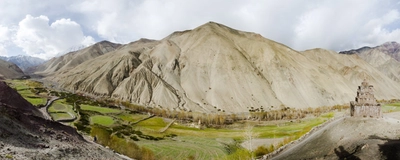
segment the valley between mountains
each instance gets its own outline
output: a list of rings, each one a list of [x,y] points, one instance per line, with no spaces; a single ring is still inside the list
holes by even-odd
[[[263,37],[259,34],[237,30],[216,22],[209,22],[191,30],[175,32],[160,40],[142,39],[126,44],[118,44],[106,41],[102,41],[85,48],[51,59],[39,65],[22,69],[13,63],[0,60],[0,88],[0,107],[3,111],[1,120],[13,127],[0,126],[0,157],[12,159],[52,159],[56,158],[77,159],[130,159],[215,159],[283,159],[312,158],[329,159],[373,157],[377,159],[398,158],[399,117],[400,77],[400,43],[388,42],[378,46],[338,52],[319,48],[302,51],[296,51],[285,45]],[[374,86],[373,94],[382,107],[383,117],[376,119],[350,117],[349,104],[357,95],[358,86],[365,80]],[[29,141],[23,142],[19,134],[27,137]],[[54,101],[46,107],[50,99]]]

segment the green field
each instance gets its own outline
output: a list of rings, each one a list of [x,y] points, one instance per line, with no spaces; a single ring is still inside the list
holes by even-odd
[[[66,103],[64,99],[60,99],[55,101],[54,101],[50,107],[49,108],[49,112],[53,112],[62,111],[74,113],[73,106]]]
[[[131,122],[135,122],[148,116],[144,115],[134,114],[127,114],[125,113],[120,115],[117,117],[124,121]]]
[[[16,89],[19,94],[22,94],[20,95],[29,102],[34,105],[45,104],[46,104],[47,100],[48,99],[44,98],[38,96],[31,92],[30,88],[32,87],[28,85],[29,81],[21,80],[9,80],[11,81],[6,81],[11,84],[10,85],[11,87]]]
[[[91,124],[97,124],[105,126],[112,126],[110,125],[114,124],[114,119],[112,117],[108,116],[99,115],[95,115],[95,116],[90,117],[90,120]]]
[[[36,105],[43,104],[43,105],[46,104],[47,100],[48,99],[39,97],[35,98],[24,96],[23,96],[26,100],[32,104],[38,106]]]
[[[164,122],[163,118],[155,117],[139,123],[135,126],[132,127],[139,130],[145,134],[160,137],[167,135],[174,134],[179,136],[172,139],[168,139],[157,141],[153,141],[143,140],[136,142],[139,146],[144,146],[151,149],[155,154],[157,159],[186,159],[190,156],[193,156],[197,159],[221,159],[228,154],[225,143],[220,142],[218,139],[222,138],[240,141],[244,140],[245,126],[239,127],[235,129],[223,129],[207,128],[201,129],[193,128],[182,125],[173,125],[163,133],[157,132],[169,123]],[[277,138],[297,136],[298,137],[304,134],[314,127],[324,122],[333,116],[333,113],[328,113],[316,118],[312,118],[298,122],[289,122],[278,125],[261,125],[254,123],[255,127],[252,130],[257,137],[258,138]]]
[[[48,108],[48,112],[49,112],[51,117],[55,120],[60,120],[73,118],[70,114],[71,114],[77,116],[73,109],[73,106],[71,105],[66,104],[65,100],[61,99],[63,100],[58,100],[54,101],[52,105]],[[67,112],[71,113],[69,114]]]
[[[400,111],[400,103],[392,103],[390,104],[386,104],[382,106],[382,112],[386,113],[391,112],[395,112]]]
[[[86,110],[98,112],[103,114],[112,113],[121,113],[122,111],[118,109],[115,109],[103,107],[94,106],[83,104],[80,105],[80,106],[82,110]]]
[[[259,138],[277,138],[289,136],[299,132],[303,132],[304,129],[309,129],[322,123],[328,119],[322,118],[316,118],[309,120],[303,121],[299,123],[293,123],[289,122],[282,125],[276,126],[278,125],[256,126],[254,127],[253,131],[259,135]],[[243,137],[244,129],[224,129],[206,128],[201,130],[196,128],[190,128],[185,126],[177,125],[173,125],[165,132],[179,135],[188,136],[197,136],[213,138],[218,137],[232,138],[239,139]],[[152,128],[159,129],[154,126],[147,128]]]
[[[70,119],[73,118],[70,114],[63,112],[65,113],[52,113],[51,115],[53,119],[57,121],[58,120]]]
[[[140,145],[150,149],[155,153],[156,159],[186,159],[191,156],[198,160],[220,159],[224,157],[228,154],[223,144],[215,140],[217,139],[198,137],[180,137],[171,139],[154,142],[155,141],[142,141],[139,143]]]

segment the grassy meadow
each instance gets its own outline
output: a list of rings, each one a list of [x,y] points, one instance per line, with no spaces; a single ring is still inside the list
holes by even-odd
[[[41,84],[34,81],[26,80],[8,80],[7,83],[26,99],[27,101],[36,106],[41,105],[45,105],[47,101],[47,98],[45,98],[39,94],[34,94],[32,91],[33,88],[38,87],[42,87]]]
[[[288,122],[277,125],[264,125],[267,123],[247,122],[242,124],[237,128],[233,129],[225,128],[220,129],[210,128],[199,129],[180,124],[174,124],[162,134],[158,131],[168,124],[160,117],[155,117],[139,123],[132,128],[139,130],[144,134],[151,135],[157,137],[161,137],[169,135],[177,135],[177,137],[164,139],[159,141],[140,140],[136,142],[139,146],[143,146],[150,149],[154,152],[157,159],[187,159],[191,157],[198,159],[222,159],[233,151],[228,146],[237,146],[238,143],[245,140],[245,127],[248,125],[254,125],[252,131],[256,136],[253,138],[281,138],[290,137],[295,135],[299,137],[306,133],[314,127],[324,122],[332,117],[332,113],[327,113],[320,117],[311,118],[300,122]],[[225,140],[221,140],[222,137]]]
[[[72,105],[66,103],[64,99],[62,99],[54,101],[52,105],[48,108],[48,111],[51,117],[56,121],[60,120],[64,120],[73,118],[75,118],[70,115],[78,116],[77,115],[77,114],[74,110]]]
[[[382,111],[383,113],[396,112],[400,111],[400,103],[391,103],[387,104],[384,104],[382,107]]]
[[[113,123],[114,125],[114,119],[112,117],[108,116],[99,115],[95,115],[91,117],[90,116],[90,120],[91,124],[97,124],[105,126],[107,126],[107,127],[112,125]]]
[[[112,113],[110,114],[117,113],[121,113],[122,111],[118,109],[115,109],[103,107],[96,106],[84,104],[81,104],[80,106],[82,110],[85,110],[98,112],[102,114],[103,114]]]

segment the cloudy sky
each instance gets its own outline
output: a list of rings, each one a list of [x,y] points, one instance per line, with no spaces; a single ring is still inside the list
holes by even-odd
[[[236,29],[259,33],[265,37],[284,44],[297,50],[304,50],[314,48],[324,48],[339,51],[367,46],[376,46],[388,41],[395,41],[400,42],[400,2],[396,0],[272,0],[174,0],[47,0],[35,1],[31,0],[1,0],[0,5],[0,56],[27,55],[44,58],[50,58],[65,52],[104,40],[120,43],[127,43],[142,38],[161,39],[175,31],[191,29],[210,21],[221,23]]]

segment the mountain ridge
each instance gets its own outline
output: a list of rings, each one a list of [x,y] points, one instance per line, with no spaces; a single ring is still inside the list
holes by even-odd
[[[10,62],[0,59],[0,80],[3,79],[8,79],[21,78],[25,76],[24,72],[15,64],[11,62]]]
[[[41,75],[46,75],[59,71],[67,70],[72,68],[87,60],[109,52],[121,46],[122,45],[114,43],[107,41],[102,41],[77,51],[70,52],[66,54],[59,57],[55,57],[45,62],[44,64],[37,66],[30,70],[31,73],[33,73]]]
[[[378,46],[372,47],[362,47],[362,48],[339,52],[341,54],[355,54],[376,68],[396,82],[400,82],[400,44],[396,42],[387,42],[383,44]]]
[[[246,112],[253,108],[268,110],[283,106],[295,108],[303,108],[342,104],[347,103],[353,99],[354,91],[359,83],[366,78],[371,80],[373,84],[377,86],[377,98],[394,98],[400,96],[400,91],[385,92],[384,90],[390,88],[400,89],[398,83],[388,78],[363,60],[357,56],[338,54],[336,52],[318,49],[301,52],[296,51],[280,43],[267,39],[256,33],[239,31],[215,22],[210,22],[190,30],[175,32],[160,40],[149,41],[141,40],[125,45],[109,53],[88,60],[65,72],[59,72],[46,78],[60,84],[63,88],[73,91],[96,95],[109,97],[151,107],[175,110],[204,112],[208,113],[227,112],[235,113]],[[311,52],[316,52],[334,57],[334,61],[321,61],[316,58],[319,54],[307,54]],[[337,61],[342,61],[339,66],[324,64],[328,62],[333,63]]]
[[[17,55],[19,56],[2,57],[0,55],[0,59],[2,59],[6,61],[11,62],[17,65],[21,70],[25,72],[28,68],[42,64],[42,63],[46,61],[40,58],[28,56],[22,55]]]

